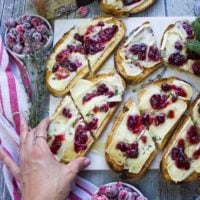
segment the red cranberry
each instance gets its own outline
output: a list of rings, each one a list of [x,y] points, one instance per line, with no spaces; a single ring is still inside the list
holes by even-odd
[[[98,111],[100,110],[99,107],[95,106],[93,110],[94,113],[100,112]]]
[[[124,142],[119,142],[116,146],[116,148],[120,150],[122,152],[126,152],[128,148],[128,145]]]
[[[158,126],[161,124],[163,124],[165,121],[165,114],[161,113],[159,113],[155,118],[155,125]]]
[[[62,145],[62,143],[65,139],[64,135],[56,135],[54,139],[52,144],[51,144],[50,148],[53,154],[57,154],[58,151]]]
[[[97,25],[98,26],[102,26],[103,27],[105,25],[103,21],[99,21]]]
[[[143,135],[141,137],[142,142],[145,144],[147,143],[147,136]]]
[[[173,110],[169,110],[168,115],[167,114],[168,118],[173,119],[175,116],[175,114]]]
[[[135,115],[135,116],[130,115],[128,118],[127,122],[127,126],[130,131],[132,131],[132,133],[137,134],[141,132],[144,128],[144,124],[143,126],[141,118],[139,115]]]
[[[109,102],[109,107],[112,108],[116,106],[117,106],[118,102]]]
[[[182,65],[187,61],[185,57],[183,56],[185,55],[183,55],[178,52],[171,54],[168,59],[168,62],[173,65],[181,66]]]
[[[129,146],[129,147],[127,151],[126,152],[126,156],[129,158],[137,158],[139,156],[138,143],[134,143],[130,145]]]
[[[77,71],[77,67],[78,69],[77,65],[69,60],[64,60],[63,64],[62,62],[63,66],[64,67],[68,69],[68,71],[73,72]]]
[[[196,144],[200,142],[200,138],[198,132],[197,133],[197,128],[193,126],[192,126],[188,129],[187,133],[187,137],[186,135],[187,141],[191,144]]]
[[[103,95],[109,92],[109,88],[104,84],[100,84],[102,85],[99,85],[97,89],[97,93],[100,95]]]
[[[101,106],[100,109],[101,112],[108,112],[109,108],[109,105],[107,104],[105,104]]]
[[[178,99],[178,97],[174,95],[172,95],[172,101],[173,103],[177,101]]]
[[[140,0],[123,0],[124,7],[125,6],[132,5],[132,4],[142,1]]]
[[[54,73],[58,70],[59,66],[59,64],[57,64],[53,66],[52,71]]]
[[[67,78],[69,76],[69,72],[65,69],[59,66],[55,73],[56,78],[59,80],[61,80]]]
[[[174,147],[171,152],[171,156],[172,160],[176,160],[180,157],[181,157],[183,153],[182,149],[175,147]]]
[[[190,163],[186,155],[184,155],[180,157],[176,160],[175,159],[175,163],[177,167],[177,168],[186,170],[190,169]]]
[[[175,49],[177,49],[177,50],[181,51],[183,47],[181,43],[178,41],[175,43]]]
[[[161,109],[166,107],[169,103],[167,100],[167,96],[165,95],[158,94],[154,94],[150,99],[150,102],[153,109]]]
[[[179,148],[184,150],[185,148],[185,143],[184,139],[179,139],[177,146]]]
[[[197,61],[193,63],[192,68],[194,74],[198,76],[200,76],[200,62],[198,61]]]
[[[96,130],[98,125],[98,119],[97,118],[93,118],[92,121],[91,120],[88,124],[88,129],[91,130]]]
[[[187,95],[186,91],[182,88],[175,85],[170,86],[172,87],[172,88],[175,92],[177,96],[186,97],[187,97]]]
[[[182,25],[188,36],[187,38],[189,39],[193,39],[194,37],[194,33],[191,25],[185,22],[184,21],[183,25]]]
[[[145,113],[143,114],[142,115],[142,123],[146,126],[148,127],[152,124],[154,119],[153,119],[149,113]]]
[[[195,160],[199,159],[200,157],[200,148],[194,152],[193,157]]]
[[[161,89],[166,92],[170,91],[171,90],[171,86],[169,84],[165,83],[164,82],[161,86]]]
[[[72,116],[72,114],[71,114],[69,109],[65,108],[64,107],[62,114],[63,112],[63,116],[65,116],[65,117],[70,119]]]
[[[150,46],[149,52],[148,55],[149,58],[154,61],[159,61],[160,59],[160,52],[156,46],[154,45],[155,46]]]
[[[83,104],[89,101],[93,98],[97,96],[97,95],[94,91],[93,93],[89,93],[84,96],[83,99]]]
[[[147,49],[147,45],[143,43],[139,44],[135,44],[131,46],[129,50],[132,54],[137,55],[138,55],[138,59],[141,60],[145,60],[146,58]]]

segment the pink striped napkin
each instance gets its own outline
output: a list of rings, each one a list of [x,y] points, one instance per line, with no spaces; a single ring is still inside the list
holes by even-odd
[[[20,114],[25,117],[28,117],[29,101],[32,96],[31,86],[29,78],[26,70],[22,62],[14,56],[4,47],[1,36],[0,37],[0,148],[4,150],[7,154],[10,157],[17,163],[19,164],[19,150],[20,118]],[[89,200],[91,196],[97,189],[97,187],[85,180],[79,177],[78,176],[75,182],[75,186],[69,195],[68,200]],[[11,196],[12,200],[21,200],[21,195],[19,187],[17,183],[8,170],[6,166],[2,163],[0,163],[7,187]]]

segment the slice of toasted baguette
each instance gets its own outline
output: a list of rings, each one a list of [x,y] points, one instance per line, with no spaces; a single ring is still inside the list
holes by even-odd
[[[154,123],[149,126],[149,130],[151,135],[155,141],[159,149],[163,149],[167,143],[169,139],[179,123],[182,116],[183,116],[187,109],[189,103],[192,96],[192,89],[191,85],[184,81],[176,78],[175,77],[172,77],[168,78],[162,79],[151,83],[144,86],[144,88],[140,90],[138,94],[139,108],[140,109],[142,113],[149,113],[153,115],[154,117],[160,113],[165,115],[165,121],[157,126]],[[173,93],[173,91],[164,92],[161,88],[162,83],[163,84],[169,84],[175,85],[183,89],[187,94],[187,96],[183,98],[184,97],[178,97],[178,98],[174,103],[171,98]],[[156,94],[166,95],[167,99],[169,103],[166,107],[159,109],[153,109],[150,102],[151,97]],[[170,118],[168,116],[170,112],[174,111],[173,112],[174,117]]]
[[[107,139],[106,143],[105,152],[105,156],[106,160],[112,169],[117,172],[121,172],[124,178],[134,180],[141,178],[149,167],[151,163],[155,157],[157,153],[155,146],[155,145],[149,134],[147,130],[142,131],[140,134],[147,137],[147,144],[140,143],[140,139],[135,139],[138,137],[132,133],[128,133],[128,128],[127,130],[123,127],[124,123],[126,124],[127,115],[131,114],[136,113],[138,114],[139,112],[136,107],[136,104],[131,100],[133,99],[129,99],[124,105],[122,109],[117,115],[115,119],[110,133]],[[148,144],[149,148],[150,149],[146,149],[146,152],[150,150],[150,153],[147,158],[143,161],[143,163],[138,166],[137,159],[132,159],[127,157],[120,151],[116,149],[116,144],[119,142],[124,142],[128,142],[128,145],[138,141],[139,147],[139,156],[144,155],[145,149]],[[138,167],[141,167],[137,173],[132,171],[139,169],[134,169]],[[121,127],[123,132],[118,131]],[[143,148],[144,152],[142,154],[141,152]],[[129,169],[132,167],[133,170]],[[119,138],[119,141],[118,140],[117,138]],[[133,165],[136,164],[136,166]]]
[[[123,6],[122,0],[120,3],[122,4],[119,8],[115,3],[115,2],[108,3],[107,0],[101,0],[100,3],[100,8],[106,13],[111,14],[118,17],[128,16],[129,15],[140,12],[150,7],[156,0],[145,0],[135,4],[136,5],[127,6]]]
[[[156,42],[156,40],[149,22],[144,22],[143,24],[131,32],[128,38],[125,39],[121,45],[120,45],[115,54],[115,65],[119,73],[123,76],[126,81],[130,83],[135,84],[140,82],[153,72],[159,67],[161,66],[161,59],[154,61],[148,60],[148,55],[150,46],[154,46],[158,49]],[[144,44],[147,46],[146,59],[142,61],[138,59],[136,55],[135,55],[134,59],[132,54],[130,53],[132,55],[129,59],[125,54],[131,46],[137,44]],[[132,70],[129,69],[129,72],[126,71],[126,67],[130,66],[133,67]],[[144,37],[140,37],[143,33]],[[149,38],[148,43],[147,41],[147,37]],[[136,64],[137,63],[141,66],[137,66]],[[137,69],[139,69],[139,71],[137,74]],[[136,70],[136,71],[135,75],[133,72]],[[131,64],[130,63],[130,62],[135,62]],[[140,39],[143,38],[143,40]]]
[[[190,116],[185,116],[183,120],[181,122],[179,126],[175,131],[173,136],[165,149],[162,159],[160,163],[160,170],[162,175],[164,179],[170,182],[176,183],[190,183],[195,181],[199,179],[200,177],[200,169],[199,172],[197,172],[193,169],[191,169],[193,161],[192,159],[190,169],[187,170],[183,169],[179,169],[175,166],[174,161],[170,161],[172,162],[169,164],[167,164],[167,160],[170,157],[172,148],[175,147],[178,140],[183,137],[182,134],[189,129],[185,127],[187,127],[189,123],[192,124],[193,124],[192,120]],[[170,175],[169,169],[170,167],[174,167],[174,170],[176,170],[173,175]],[[199,142],[198,147],[199,149],[200,144]],[[198,165],[197,166],[199,169],[200,167],[199,165]],[[199,163],[199,157],[198,160],[196,162],[198,161]]]
[[[94,142],[94,140],[91,134],[87,128],[84,128],[84,131],[81,132],[81,134],[85,133],[87,137],[87,140],[85,144],[85,147],[77,151],[76,150],[75,140],[79,138],[78,134],[77,136],[78,129],[81,129],[81,127],[87,127],[86,123],[83,120],[83,119],[76,108],[70,96],[66,95],[60,103],[56,109],[56,110],[50,122],[50,124],[48,130],[48,141],[50,148],[58,161],[67,163],[73,160],[78,157],[84,156],[88,151]],[[55,141],[56,137],[62,138],[56,142]],[[65,111],[64,113],[64,109],[66,109]]]
[[[117,108],[122,100],[122,98],[126,85],[124,81],[118,74],[110,73],[108,74],[103,74],[97,75],[88,79],[89,80],[81,80],[76,84],[74,88],[71,89],[71,95],[78,109],[82,115],[85,121],[89,124],[92,119],[97,117],[98,118],[98,124],[100,119],[100,123],[96,129],[91,131],[96,139],[101,135],[105,127],[106,127]],[[99,96],[96,97],[98,98],[94,98],[88,102],[84,103],[83,105],[83,100],[84,96],[92,92],[97,89],[97,85],[101,85],[99,84],[108,84],[109,86],[118,88],[119,92],[116,96],[120,97],[116,100],[116,104],[114,106],[109,108],[109,109],[105,114],[94,113],[93,109],[96,107],[100,107],[102,105],[101,98],[99,101]],[[103,102],[104,104],[108,102],[109,98],[106,97]],[[115,81],[108,82],[110,78]],[[84,92],[80,92],[83,90],[84,88]],[[104,96],[100,96],[100,98],[105,96],[103,95]]]
[[[190,114],[195,124],[199,127],[200,127],[200,94],[198,94],[195,100],[192,104],[190,108]]]

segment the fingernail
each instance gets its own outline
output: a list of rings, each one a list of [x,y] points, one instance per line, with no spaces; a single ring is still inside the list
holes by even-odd
[[[89,166],[91,162],[87,157],[84,161],[84,163],[85,167]]]

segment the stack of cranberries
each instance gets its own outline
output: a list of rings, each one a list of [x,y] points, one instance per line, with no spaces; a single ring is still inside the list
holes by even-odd
[[[120,182],[114,184],[106,186],[100,186],[98,192],[92,196],[92,200],[147,200],[147,199],[139,194],[133,189],[127,186]]]
[[[46,45],[48,40],[51,33],[51,32],[47,23],[41,18],[36,16],[31,16],[25,15],[13,20],[15,19],[9,19],[6,23],[7,30],[5,38],[7,46],[14,52],[18,54],[28,54],[35,50],[37,50]]]

